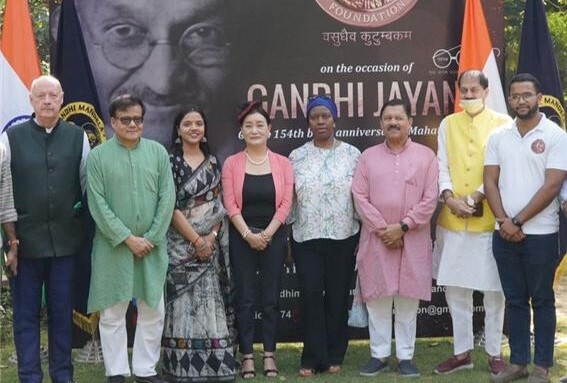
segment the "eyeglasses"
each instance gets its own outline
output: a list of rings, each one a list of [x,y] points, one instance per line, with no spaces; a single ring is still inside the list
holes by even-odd
[[[174,45],[174,41],[167,39],[152,40],[145,29],[129,23],[121,23],[104,32],[103,42],[94,44],[102,47],[103,56],[113,65],[122,69],[130,70],[140,66],[148,59],[156,45]],[[221,26],[209,23],[198,23],[187,28],[181,35],[177,43],[180,55],[188,65],[208,67],[224,65],[228,57],[228,49],[230,45]]]
[[[130,125],[132,121],[133,123],[138,126],[142,124],[143,122],[143,117],[120,117],[116,119],[119,120],[121,124],[126,125]]]
[[[524,93],[518,94],[513,94],[509,95],[509,99],[516,102],[522,99],[526,101],[527,101],[536,96],[536,94],[528,92]]]

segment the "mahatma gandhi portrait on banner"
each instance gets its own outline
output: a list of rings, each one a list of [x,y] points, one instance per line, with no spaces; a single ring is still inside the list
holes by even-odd
[[[146,105],[145,126],[144,136],[161,142],[168,148],[171,143],[171,133],[174,116],[184,105],[195,104],[201,106],[211,118],[211,126],[218,126],[215,120],[222,120],[225,83],[228,76],[230,49],[225,11],[225,0],[76,0],[76,5],[104,119],[107,126],[107,135],[112,132],[108,122],[108,103],[118,95],[131,94],[140,97]],[[221,141],[223,132],[211,132],[210,139]]]

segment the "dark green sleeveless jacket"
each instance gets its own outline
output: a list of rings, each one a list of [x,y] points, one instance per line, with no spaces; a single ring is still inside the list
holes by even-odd
[[[30,258],[41,258],[67,256],[78,253],[83,243],[84,232],[83,227],[83,212],[81,206],[82,196],[79,173],[83,144],[83,132],[81,128],[61,120],[50,134],[31,120],[7,130],[11,154],[11,166],[15,207],[18,214],[16,225],[16,231],[20,244],[18,251],[18,256]]]

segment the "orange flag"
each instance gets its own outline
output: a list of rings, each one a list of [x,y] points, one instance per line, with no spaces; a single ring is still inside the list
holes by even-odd
[[[31,18],[27,1],[19,0],[7,0],[4,16],[4,23],[0,45],[0,127],[2,131],[9,126],[22,121],[28,119],[32,111],[29,101],[29,90],[32,80],[41,74],[37,49],[32,27]]]
[[[507,114],[506,103],[502,87],[501,79],[499,73],[494,50],[491,41],[483,11],[481,0],[466,0],[465,9],[458,74],[471,69],[481,70],[488,77],[489,83],[489,93],[486,100],[486,105],[491,109],[501,113]],[[455,112],[462,110],[459,105],[460,95],[458,91],[457,92],[455,103]]]

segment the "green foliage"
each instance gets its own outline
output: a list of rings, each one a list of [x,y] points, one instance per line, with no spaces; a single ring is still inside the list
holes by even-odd
[[[452,345],[448,339],[418,339],[414,360],[421,373],[421,377],[411,382],[454,383],[489,382],[489,376],[486,352],[478,347],[473,351],[474,369],[443,376],[436,375],[432,372],[436,365],[452,354],[453,350]],[[366,363],[370,355],[368,341],[351,341],[345,359],[341,373],[333,375],[327,373],[319,374],[309,379],[309,383],[399,383],[411,381],[406,378],[402,378],[397,372],[397,364],[395,356],[390,358],[391,367],[389,372],[384,373],[372,378],[362,377],[358,375],[359,368]],[[306,379],[298,376],[302,344],[298,343],[278,344],[277,359],[280,374],[277,379],[267,378],[261,374],[262,362],[260,345],[255,345],[255,362],[257,373],[256,383],[273,383],[277,382],[296,383],[305,383]],[[104,365],[84,364],[74,362],[76,382],[104,382]],[[17,382],[16,366],[6,361],[13,351],[12,346],[0,350],[0,376],[3,382],[10,383]],[[566,373],[567,369],[562,362],[567,355],[567,350],[564,345],[557,345],[555,352],[557,365],[551,369],[552,381],[556,381]],[[46,344],[45,332],[43,332],[42,344]],[[44,373],[47,374],[47,364],[43,362]],[[506,346],[505,351],[507,357],[508,351]],[[241,378],[236,382],[243,382]]]
[[[544,0],[547,16],[549,28],[553,44],[565,96],[567,95],[567,0]],[[521,31],[524,13],[525,0],[504,0],[505,28],[505,45],[506,78],[509,78],[516,73],[519,51]]]
[[[10,290],[7,284],[0,280],[0,348],[5,345],[10,345],[12,340],[12,312],[13,314],[12,303],[10,294]]]

